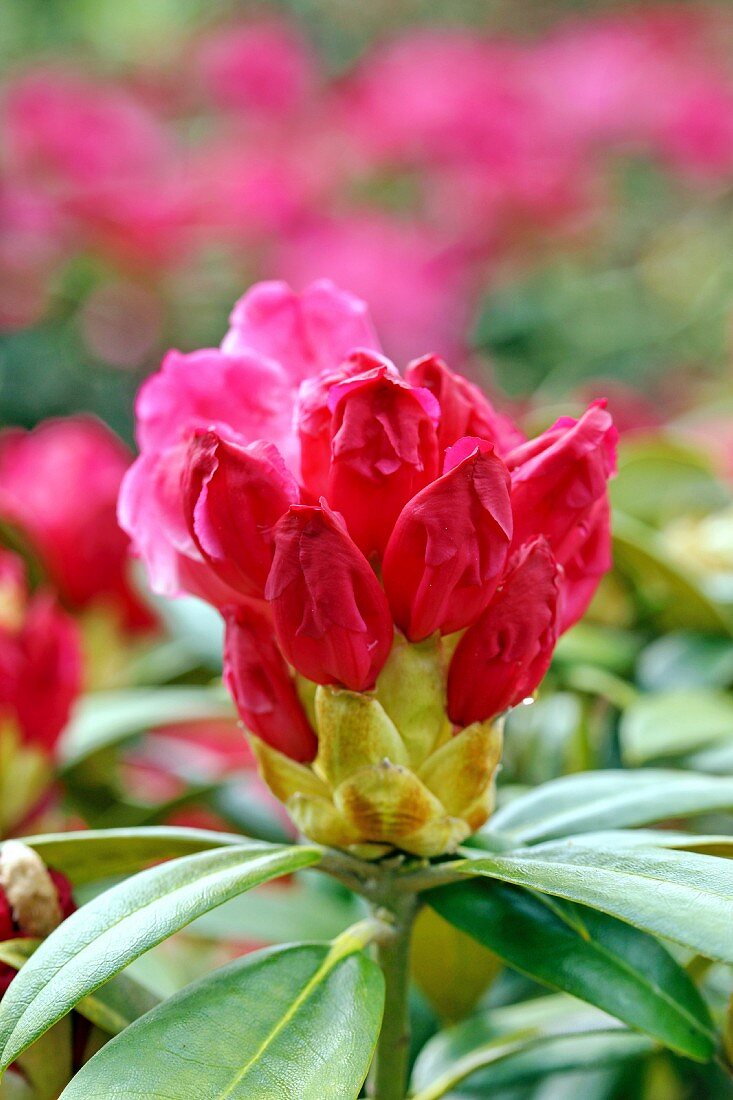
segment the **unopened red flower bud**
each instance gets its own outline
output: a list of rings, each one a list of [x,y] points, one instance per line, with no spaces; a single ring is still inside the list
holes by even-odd
[[[383,580],[395,621],[410,640],[418,642],[438,630],[447,634],[468,627],[489,603],[504,569],[512,533],[512,515],[509,492],[509,474],[503,462],[493,452],[492,445],[473,438],[448,451],[447,471],[408,502],[399,517],[387,547],[383,565]]]
[[[367,557],[384,551],[398,515],[409,499],[434,479],[438,472],[438,447],[435,426],[439,412],[437,403],[428,391],[412,387],[392,376],[386,367],[381,366],[332,388],[329,399],[333,413],[332,432],[332,453],[327,500],[343,515],[353,539]]]
[[[601,577],[612,567],[611,524],[609,497],[605,494],[595,504],[587,518],[575,526],[574,546],[567,546],[563,573],[560,624],[560,633],[566,631],[583,616],[595,593]]]
[[[293,505],[275,528],[275,555],[266,590],[282,651],[289,662],[307,679],[323,684],[339,684],[358,692],[372,688],[389,653],[393,636],[392,620],[386,598],[370,565],[350,537],[341,519],[322,501],[320,506]]]
[[[0,551],[0,721],[5,718],[17,728],[21,744],[33,745],[49,755],[69,717],[71,708],[81,688],[81,649],[76,623],[60,608],[50,592],[41,591],[29,596],[26,586],[24,569],[21,560],[9,551]]]
[[[327,492],[332,450],[332,429],[333,413],[329,403],[329,395],[334,386],[376,368],[383,366],[390,375],[399,381],[399,374],[393,364],[377,352],[357,348],[337,368],[325,371],[301,382],[295,412],[295,418],[299,434],[301,477],[304,486],[316,500]]]
[[[75,623],[56,603],[49,593],[39,593],[31,600],[22,631],[18,639],[22,665],[19,671],[15,704],[19,725],[27,741],[51,752],[70,716],[71,708],[81,689],[82,674],[80,641]]]
[[[562,566],[575,551],[577,543],[576,525],[587,521],[594,506],[606,493],[608,480],[615,470],[615,451],[617,432],[603,402],[592,404],[580,419],[562,418],[543,434],[512,451],[506,458],[512,474],[512,501],[515,515],[514,546],[518,547],[535,535],[543,535],[548,541],[558,561]]]
[[[262,441],[244,445],[223,439],[214,431],[196,433],[191,441],[183,477],[184,510],[191,534],[201,555],[219,577],[235,590],[248,597],[262,597],[273,556],[272,528],[290,505],[299,499],[298,487],[274,445]]]
[[[448,712],[452,721],[461,726],[486,720],[521,702],[535,690],[549,667],[558,632],[559,569],[545,539],[537,539],[520,550],[491,602],[479,619],[462,637],[452,658],[448,678]]]
[[[276,644],[272,620],[266,613],[251,607],[242,607],[225,612],[226,627],[224,661],[225,683],[247,728],[269,744],[291,758],[303,762],[312,760],[316,753],[317,741],[298,697],[294,679]]]
[[[441,452],[465,436],[474,436],[493,443],[497,454],[502,456],[523,442],[523,435],[507,416],[498,412],[480,389],[465,378],[451,371],[442,359],[433,355],[427,355],[409,364],[406,371],[406,378],[411,385],[426,388],[435,396],[440,407],[440,419],[438,427],[438,439]]]

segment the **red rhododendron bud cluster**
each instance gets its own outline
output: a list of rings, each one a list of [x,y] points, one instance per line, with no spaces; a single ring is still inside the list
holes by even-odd
[[[114,612],[124,626],[133,630],[152,626],[152,616],[133,591],[128,578],[129,540],[116,521],[116,503],[121,481],[132,457],[126,447],[102,422],[87,416],[45,422],[34,430],[10,429],[0,433],[0,519],[16,528],[41,561],[48,580],[68,607],[77,612],[92,607],[103,607]]]
[[[237,306],[221,349],[168,356],[160,373],[144,384],[138,403],[140,457],[124,480],[119,516],[148,565],[153,582],[163,593],[194,592],[223,609],[227,620],[226,679],[246,724],[261,739],[297,761],[311,760],[318,748],[307,697],[316,684],[369,693],[375,686],[398,636],[416,645],[434,636],[458,636],[447,674],[447,714],[456,729],[491,719],[533,693],[546,671],[559,633],[582,616],[609,561],[608,480],[614,470],[616,432],[602,402],[595,403],[578,419],[564,418],[528,442],[476,387],[430,357],[409,365],[404,376],[380,354],[363,302],[323,281],[297,296],[282,282],[256,285]]]
[[[0,737],[11,736],[10,744],[36,750],[50,756],[69,717],[72,705],[81,689],[81,651],[76,625],[69,615],[60,608],[52,594],[45,590],[30,595],[26,585],[24,565],[17,556],[8,551],[0,551]]]

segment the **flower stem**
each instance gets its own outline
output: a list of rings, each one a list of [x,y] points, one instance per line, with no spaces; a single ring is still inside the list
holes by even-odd
[[[409,1014],[410,957],[412,928],[419,902],[413,894],[389,900],[385,908],[374,908],[375,916],[390,917],[390,934],[377,941],[377,959],[385,978],[385,1008],[382,1026],[368,1082],[368,1096],[375,1100],[404,1100],[407,1092],[410,1037]]]

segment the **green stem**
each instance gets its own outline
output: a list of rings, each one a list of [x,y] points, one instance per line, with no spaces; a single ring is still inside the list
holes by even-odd
[[[374,907],[375,914],[390,919],[390,934],[377,941],[377,959],[385,978],[385,1006],[382,1026],[368,1082],[368,1096],[376,1100],[404,1100],[407,1090],[410,1038],[409,1013],[410,957],[412,928],[419,902],[414,895],[389,898],[384,909]]]

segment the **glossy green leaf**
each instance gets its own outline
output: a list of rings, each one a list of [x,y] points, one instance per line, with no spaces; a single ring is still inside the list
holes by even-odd
[[[619,769],[575,774],[556,779],[512,800],[496,812],[482,832],[511,837],[515,842],[534,843],[589,831],[646,824],[672,817],[684,817],[708,812],[733,809],[733,780],[670,770],[653,769],[633,771]]]
[[[630,764],[639,765],[655,759],[680,756],[733,737],[733,699],[726,694],[702,690],[681,690],[664,694],[640,696],[626,711],[622,717],[620,728],[620,738],[624,757]]]
[[[360,951],[337,944],[304,944],[263,951],[239,960],[195,983],[145,1016],[102,1049],[64,1091],[62,1100],[148,1100],[159,1095],[171,1100],[323,1100],[355,1100],[366,1076],[380,1027],[385,989],[380,969]]]
[[[581,1006],[566,997],[544,997],[533,1001],[480,1014],[434,1036],[421,1051],[413,1070],[412,1084],[414,1100],[437,1100],[468,1079],[490,1067],[486,1080],[491,1094],[552,1073],[613,1065],[647,1054],[655,1047],[651,1040],[615,1026],[608,1016]]]
[[[733,857],[733,836],[727,835],[685,833],[663,829],[658,830],[634,829],[632,830],[610,830],[581,834],[567,838],[574,846],[579,847],[621,850],[631,848],[663,848],[720,856],[727,858]]]
[[[232,897],[270,879],[316,863],[320,857],[318,849],[250,844],[199,853],[148,869],[105,892],[76,912],[44,941],[13,982],[0,1005],[0,1064],[3,1068],[81,1000],[140,955],[201,915]]]
[[[144,986],[125,974],[118,974],[76,1005],[76,1011],[96,1026],[110,1035],[115,1035],[159,1003],[159,998]],[[19,970],[35,952],[41,941],[23,938],[0,942],[0,961]]]
[[[137,871],[153,862],[225,846],[242,846],[246,838],[236,834],[221,833],[201,829],[169,826],[155,827],[142,827],[38,835],[23,838],[24,843],[35,849],[47,865],[66,874],[75,886],[85,883]]]
[[[562,990],[598,1007],[679,1052],[699,1060],[709,1059],[714,1051],[714,1033],[708,1010],[688,975],[653,937],[604,913],[500,883],[475,881],[430,891],[426,899],[447,920],[482,943],[516,969],[551,988]]]
[[[222,688],[199,686],[172,686],[149,689],[133,689],[92,693],[85,696],[76,707],[72,720],[65,730],[61,744],[62,769],[67,770],[77,766],[90,755],[110,746],[154,728],[177,722],[234,715],[232,705]]]
[[[707,957],[733,963],[733,938],[730,931],[733,908],[733,862],[718,857],[649,847],[597,847],[570,841],[551,842],[507,854],[466,861],[457,866],[463,873],[490,877],[583,904],[615,916],[628,923],[686,946]]]

